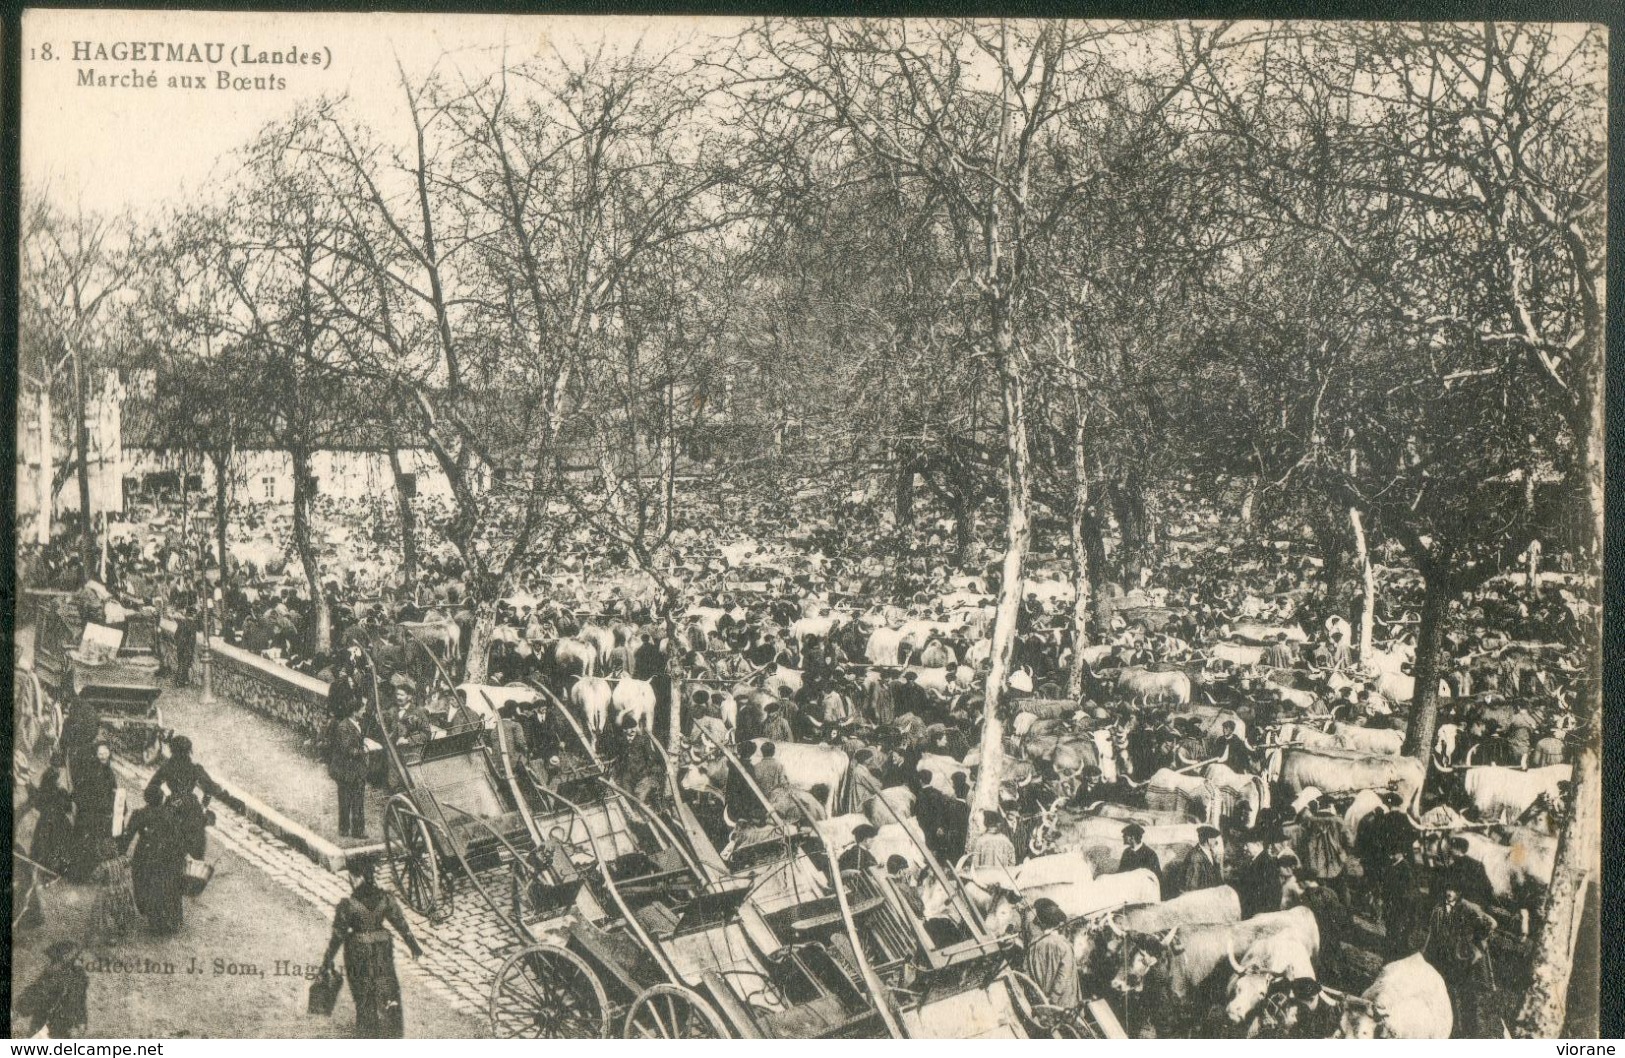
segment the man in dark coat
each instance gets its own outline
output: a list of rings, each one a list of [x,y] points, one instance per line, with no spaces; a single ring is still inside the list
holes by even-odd
[[[957,772],[953,775],[954,797],[945,799],[942,807],[943,859],[946,864],[957,864],[966,852],[970,811],[969,801],[970,791],[968,778],[964,772]]]
[[[943,846],[943,830],[947,796],[932,785],[933,777],[929,770],[916,771],[916,793],[915,816],[929,849],[941,859],[945,858]]]
[[[851,871],[864,871],[880,865],[870,848],[878,834],[877,828],[868,823],[862,823],[855,828],[852,835],[854,843],[843,852],[838,860],[838,867],[843,873]]]
[[[900,716],[906,713],[912,713],[916,716],[926,718],[935,711],[925,690],[918,685],[918,675],[914,670],[904,671],[901,681],[893,686],[893,701],[894,715]]]
[[[1267,843],[1238,873],[1234,885],[1238,895],[1242,917],[1249,918],[1259,913],[1280,910],[1282,886],[1279,870],[1279,854]]]
[[[1161,864],[1156,852],[1144,844],[1144,829],[1139,823],[1131,823],[1123,828],[1122,835],[1125,847],[1116,873],[1123,873],[1139,869],[1146,869],[1152,871],[1161,883],[1163,877]]]
[[[1448,989],[1455,1015],[1454,1038],[1501,1038],[1500,1018],[1494,1009],[1495,983],[1488,942],[1496,926],[1495,920],[1478,905],[1466,899],[1449,879],[1442,881],[1443,898],[1430,916],[1427,937],[1423,947],[1424,958],[1438,970]]]
[[[1198,844],[1189,851],[1174,877],[1173,896],[1223,884],[1222,864],[1223,860],[1221,832],[1216,828],[1204,824],[1197,829]]]
[[[641,642],[633,654],[632,663],[635,677],[646,680],[665,671],[664,657],[658,645],[654,643],[651,635],[645,632],[641,637]]]
[[[1435,872],[1433,891],[1439,893],[1450,887],[1460,893],[1462,898],[1481,908],[1489,907],[1493,901],[1493,888],[1483,864],[1467,855],[1470,844],[1465,838],[1458,835],[1450,838],[1446,856]]]
[[[365,815],[365,795],[367,772],[367,749],[361,723],[361,710],[357,706],[335,729],[330,750],[329,773],[337,785],[339,818],[339,833],[341,837],[362,838],[366,836]]]
[[[188,686],[191,681],[191,669],[195,652],[198,629],[195,606],[190,606],[176,615],[175,647],[176,651],[176,660],[174,678],[175,686],[180,687]]]

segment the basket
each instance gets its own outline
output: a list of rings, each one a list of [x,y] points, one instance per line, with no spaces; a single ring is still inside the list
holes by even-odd
[[[183,870],[182,879],[183,890],[186,894],[195,897],[203,892],[214,874],[215,869],[212,864],[187,856]]]
[[[343,973],[336,969],[322,969],[310,983],[307,1004],[307,1014],[327,1016],[333,1013],[343,981]]]

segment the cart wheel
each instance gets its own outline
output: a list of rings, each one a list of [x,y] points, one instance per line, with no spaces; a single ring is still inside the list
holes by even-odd
[[[505,960],[491,986],[489,1013],[494,1038],[569,1039],[606,1039],[610,1027],[608,997],[592,968],[575,953],[550,943],[526,947]]]
[[[730,1035],[720,1017],[704,999],[688,988],[669,984],[658,984],[647,989],[636,998],[629,1009],[623,1034],[625,1039],[728,1039]]]
[[[432,922],[443,921],[451,915],[452,903],[450,890],[442,886],[437,856],[428,826],[416,813],[410,801],[398,794],[388,802],[385,809],[384,832],[387,855],[395,888],[412,909]]]
[[[14,682],[15,701],[21,714],[21,722],[19,746],[31,754],[54,749],[58,741],[62,726],[61,710],[53,696],[46,691],[44,683],[34,671],[18,668]]]
[[[1071,1013],[1051,1005],[1048,996],[1037,982],[1023,972],[1011,970],[1007,977],[1017,1011],[1028,1024],[1034,1036],[1055,1039],[1076,1039],[1085,1038]]]

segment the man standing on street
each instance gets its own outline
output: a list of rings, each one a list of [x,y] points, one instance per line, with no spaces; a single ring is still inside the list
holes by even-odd
[[[335,729],[332,741],[329,771],[337,786],[339,817],[339,833],[341,837],[365,838],[366,834],[365,821],[365,793],[367,770],[367,750],[360,719],[361,710],[358,704]]]
[[[1204,824],[1197,829],[1198,845],[1192,848],[1180,866],[1171,896],[1213,887],[1223,884],[1222,857],[1222,836],[1218,829]]]

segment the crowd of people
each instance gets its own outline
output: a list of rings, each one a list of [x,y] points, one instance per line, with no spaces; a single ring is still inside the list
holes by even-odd
[[[1264,542],[1216,546],[1230,526],[1199,514],[1158,564],[1093,584],[1090,648],[1077,644],[1064,575],[1029,583],[1018,624],[1002,749],[1018,763],[994,807],[972,807],[983,732],[988,604],[999,586],[996,562],[955,568],[945,523],[895,530],[861,507],[815,514],[781,502],[732,519],[727,533],[690,531],[675,540],[665,590],[621,567],[614,552],[586,530],[520,576],[494,610],[486,682],[541,684],[563,701],[582,670],[557,648],[593,627],[616,631],[593,671],[648,681],[659,696],[653,718],[563,725],[544,700],[486,718],[441,682],[406,662],[378,673],[375,648],[406,624],[438,619],[458,629],[445,669],[460,671],[479,614],[454,554],[420,556],[414,579],[393,571],[387,518],[377,511],[328,510],[348,530],[323,546],[332,563],[321,585],[333,627],[328,651],[310,650],[317,608],[284,557],[230,565],[221,587],[220,633],[230,642],[327,679],[332,718],[325,751],[338,789],[340,835],[366,837],[365,784],[382,780],[377,746],[420,743],[500,721],[523,761],[558,770],[580,749],[605,759],[622,785],[654,800],[682,797],[719,849],[774,815],[813,826],[895,790],[908,790],[912,819],[930,853],[948,867],[1013,867],[1041,852],[1044,826],[1112,804],[1156,812],[1146,786],[1156,776],[1214,769],[1269,785],[1282,724],[1403,732],[1407,707],[1358,656],[1346,598],[1328,591],[1305,548]],[[1420,951],[1450,985],[1458,1035],[1498,1035],[1492,887],[1460,835],[1436,843],[1418,816],[1426,804],[1382,789],[1352,836],[1345,831],[1349,798],[1306,789],[1253,802],[1229,798],[1176,859],[1149,846],[1142,822],[1124,824],[1117,871],[1151,870],[1165,898],[1230,884],[1246,917],[1304,906],[1312,910],[1324,942],[1320,981],[1354,988],[1365,975],[1352,953],[1373,946],[1388,960]],[[1426,799],[1467,823],[1560,827],[1561,798],[1544,798],[1515,820],[1478,819],[1452,768],[1483,765],[1530,769],[1568,761],[1581,731],[1571,710],[1587,605],[1572,576],[1543,581],[1498,577],[1452,606],[1441,662],[1450,691],[1438,719],[1455,737],[1440,748]],[[177,737],[141,808],[124,823],[138,909],[160,933],[180,926],[179,871],[200,852],[210,781]],[[107,761],[89,723],[69,714],[61,756],[29,792],[39,818],[30,855],[42,870],[89,878],[112,853]],[[206,539],[181,540],[171,512],[168,534],[132,535],[111,546],[100,572],[124,594],[198,628],[196,572],[211,565]],[[1022,904],[1023,963],[1058,1006],[1074,1006],[1088,981],[1052,903]],[[1414,661],[1421,583],[1398,567],[1386,569],[1373,620],[1380,648]],[[1252,1028],[1260,1035],[1320,1035],[1330,1022],[1316,980],[1283,978]],[[839,789],[800,785],[779,760],[787,744],[831,745],[850,762]],[[1127,669],[1193,673],[1206,711],[1126,693],[1115,675]],[[390,922],[415,950],[409,929],[367,876],[333,943]],[[674,789],[660,742],[675,718],[682,740],[663,749],[700,764],[724,747],[745,769]],[[1030,752],[1023,733],[1101,740],[1103,755],[1078,767]],[[1248,664],[1214,656],[1241,621],[1307,631],[1272,635]],[[848,834],[839,869],[885,868],[904,880],[910,864],[877,860],[869,850],[878,828],[865,822]],[[912,621],[930,626],[894,664],[870,656],[873,630]],[[387,982],[368,994],[369,1027],[390,1027]],[[816,635],[794,631],[808,617],[835,617]],[[372,709],[373,678],[389,680],[382,712]],[[1535,662],[1507,647],[1538,643]],[[68,569],[45,553],[36,568]]]

